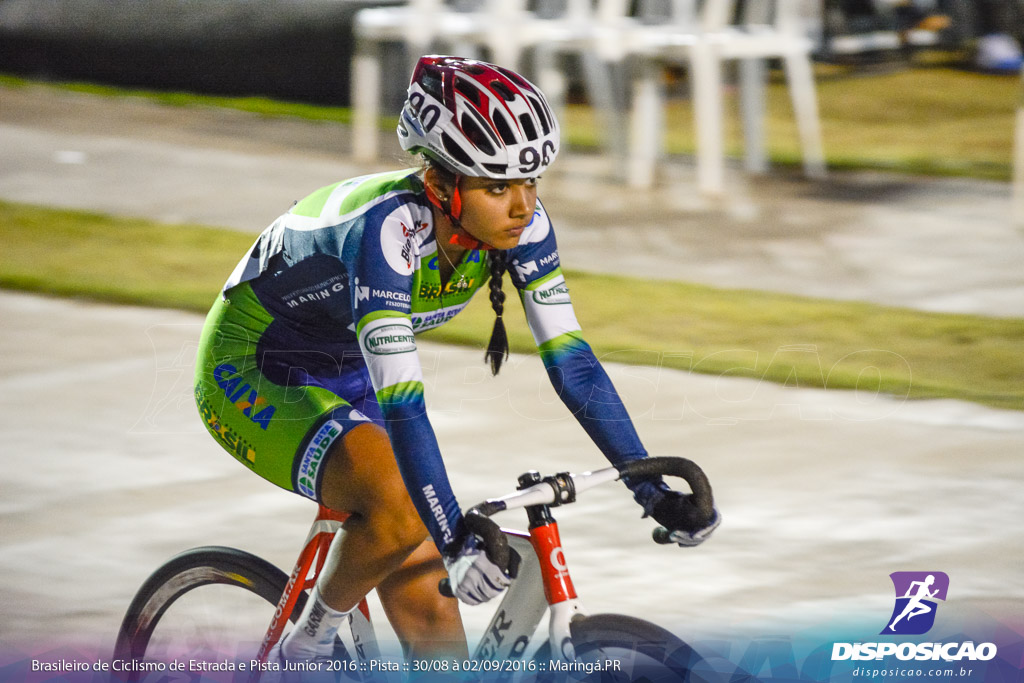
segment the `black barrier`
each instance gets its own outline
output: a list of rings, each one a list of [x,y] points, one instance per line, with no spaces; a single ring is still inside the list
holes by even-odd
[[[353,49],[353,21],[356,12],[363,8],[401,3],[396,0],[191,0],[0,0],[0,72],[54,80],[82,80],[119,86],[225,95],[263,95],[280,99],[342,105],[349,104],[350,66]],[[395,64],[404,64],[399,45],[395,44]]]

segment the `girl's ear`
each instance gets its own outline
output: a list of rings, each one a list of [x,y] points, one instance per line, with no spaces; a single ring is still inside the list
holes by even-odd
[[[442,201],[447,201],[452,194],[451,189],[445,181],[441,173],[435,167],[428,167],[424,172],[423,179],[426,186],[430,190]]]

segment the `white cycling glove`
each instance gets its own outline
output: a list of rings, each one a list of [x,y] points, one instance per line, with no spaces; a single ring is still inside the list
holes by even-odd
[[[449,574],[452,590],[456,597],[470,605],[478,605],[495,597],[511,584],[511,578],[497,565],[490,560],[475,537],[470,536],[458,554],[453,557],[444,557],[445,566]]]
[[[681,529],[674,530],[669,533],[667,537],[670,542],[676,543],[681,547],[693,547],[698,545],[708,538],[719,525],[721,521],[721,515],[715,507],[713,516],[706,526],[693,532],[686,531]]]
[[[668,533],[655,540],[662,543],[668,542],[677,544],[682,547],[693,547],[699,545],[707,539],[721,523],[721,515],[716,507],[712,507],[710,520],[697,506],[692,495],[672,490],[665,487],[645,507],[645,512],[654,518]]]

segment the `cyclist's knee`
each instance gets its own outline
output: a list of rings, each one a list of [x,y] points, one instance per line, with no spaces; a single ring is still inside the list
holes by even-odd
[[[369,509],[365,515],[368,526],[381,543],[389,545],[406,554],[411,553],[425,541],[429,534],[407,494],[391,501],[380,501]]]
[[[336,442],[329,455],[321,488],[322,501],[329,507],[351,513],[362,519],[368,532],[389,548],[411,552],[427,537],[427,532],[408,494],[400,473],[386,432],[377,425],[369,423],[354,428],[341,442]]]
[[[461,647],[465,649],[465,640],[457,601],[442,596],[437,589],[438,581],[446,576],[444,566],[432,542],[426,541],[406,560],[402,567],[393,573],[378,586],[377,590],[396,630],[404,640],[425,643],[429,641],[448,642],[461,642]]]
[[[465,636],[457,601],[441,596],[435,587],[431,590],[421,591],[414,598],[406,600],[401,607],[401,614],[396,614],[392,610],[393,625],[401,634],[402,639],[417,649],[424,650],[447,650],[456,647],[465,648]]]

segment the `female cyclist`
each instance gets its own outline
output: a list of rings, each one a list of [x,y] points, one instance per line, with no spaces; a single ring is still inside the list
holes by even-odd
[[[449,576],[457,597],[472,605],[493,598],[509,583],[508,567],[495,566],[478,538],[467,532],[424,407],[422,374],[416,351],[416,333],[440,325],[455,316],[486,282],[497,319],[486,355],[495,374],[508,354],[504,332],[502,279],[506,270],[520,295],[529,325],[556,391],[612,464],[647,456],[610,381],[580,333],[562,273],[551,224],[537,197],[537,180],[559,151],[559,127],[542,93],[517,73],[480,61],[428,55],[418,60],[397,130],[403,149],[423,157],[423,168],[353,178],[321,189],[300,201],[264,231],[230,277],[205,322],[196,372],[195,395],[200,412],[212,436],[244,465],[279,486],[351,515],[331,548],[329,560],[298,623],[273,656],[294,660],[330,656],[335,633],[345,615],[374,587],[407,655],[466,655],[465,637],[456,603],[437,594],[438,579]],[[638,503],[684,545],[697,545],[714,529],[719,519],[697,519],[687,497],[656,480],[626,482]]]

